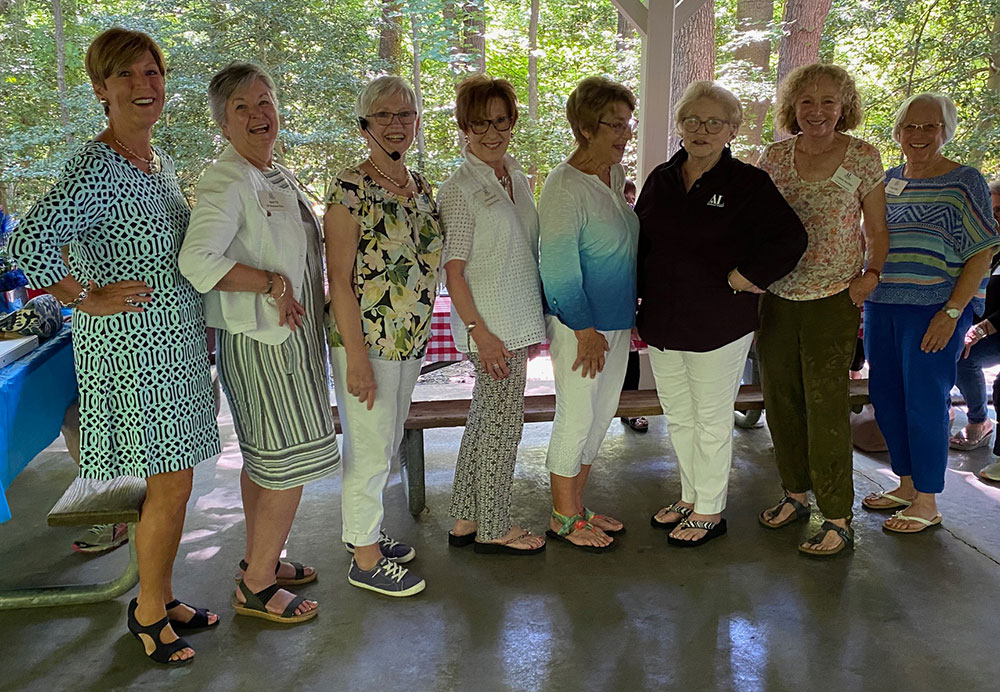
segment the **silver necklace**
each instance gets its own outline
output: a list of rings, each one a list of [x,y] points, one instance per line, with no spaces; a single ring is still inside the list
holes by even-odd
[[[161,168],[159,159],[155,151],[151,148],[152,157],[148,159],[136,153],[119,140],[112,131],[112,137],[119,146],[135,158],[143,162],[147,165],[148,169],[151,174],[159,173]]]
[[[402,183],[398,182],[380,169],[375,163],[373,159],[369,156],[368,161],[379,175],[390,182],[398,188],[405,189],[409,186],[411,176],[407,168],[406,170],[406,180]]]

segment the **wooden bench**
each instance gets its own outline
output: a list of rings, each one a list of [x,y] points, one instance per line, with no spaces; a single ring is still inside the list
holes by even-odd
[[[59,605],[77,605],[106,601],[124,594],[137,584],[139,578],[135,545],[135,524],[139,521],[141,509],[145,496],[146,485],[143,479],[132,477],[120,477],[106,482],[89,480],[77,477],[48,514],[47,523],[51,526],[88,526],[96,524],[128,523],[130,561],[122,574],[113,580],[94,584],[45,586],[0,591],[0,610]]]
[[[399,454],[400,469],[409,511],[416,517],[425,507],[425,489],[423,431],[427,429],[465,426],[471,398],[430,401],[413,402],[409,410]],[[662,410],[655,390],[622,391],[615,417],[632,417],[662,415]],[[555,394],[525,396],[524,422],[552,422],[555,411]],[[765,406],[760,385],[741,385],[733,410],[742,411],[762,410]],[[851,406],[857,408],[868,402],[868,380],[851,380]],[[341,432],[337,408],[332,407],[337,431]]]

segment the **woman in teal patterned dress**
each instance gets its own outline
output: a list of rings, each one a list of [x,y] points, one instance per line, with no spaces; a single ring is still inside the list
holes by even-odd
[[[28,213],[10,240],[10,249],[34,286],[46,289],[73,310],[74,355],[80,394],[82,477],[105,480],[124,475],[146,477],[147,493],[136,535],[140,582],[139,596],[128,605],[128,626],[154,661],[175,664],[191,660],[195,651],[173,630],[216,625],[218,616],[175,600],[170,576],[181,536],[195,465],[220,453],[211,387],[201,297],[178,272],[177,255],[188,223],[189,208],[179,188],[173,161],[149,143],[164,102],[164,58],[157,44],[145,34],[112,28],[96,38],[87,52],[86,67],[95,92],[108,118],[108,127],[71,157],[59,181]],[[69,267],[64,263],[60,248],[68,245]]]
[[[405,167],[405,153],[413,141],[420,124],[414,92],[400,77],[386,76],[373,81],[360,93],[356,109],[359,125],[370,150],[367,161],[339,172],[328,190],[324,220],[332,310],[328,336],[338,409],[343,429],[343,539],[355,557],[348,576],[350,584],[395,597],[411,596],[424,590],[425,581],[399,565],[416,557],[414,549],[390,538],[380,528],[383,517],[382,492],[388,478],[390,459],[398,451],[410,402],[429,336],[443,237],[427,180]]]

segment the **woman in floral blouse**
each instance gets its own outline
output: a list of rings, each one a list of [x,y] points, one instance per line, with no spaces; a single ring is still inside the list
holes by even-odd
[[[760,162],[799,217],[808,232],[808,248],[793,271],[770,286],[760,303],[760,323],[757,346],[769,424],[785,496],[777,505],[762,512],[760,522],[768,528],[779,528],[809,515],[807,491],[812,490],[825,521],[816,535],[798,546],[801,552],[827,557],[854,545],[850,524],[854,496],[852,473],[853,452],[850,433],[848,372],[855,350],[862,302],[877,286],[888,248],[883,170],[879,153],[872,145],[844,133],[860,125],[864,112],[852,77],[839,66],[817,63],[793,70],[781,85],[776,115],[778,126],[796,136],[767,146]]]
[[[324,220],[332,311],[328,335],[338,408],[343,431],[343,539],[354,556],[348,581],[355,586],[398,597],[414,595],[425,588],[424,580],[399,565],[415,558],[415,550],[388,537],[380,528],[383,516],[382,495],[389,473],[390,460],[399,448],[411,397],[429,337],[443,238],[428,182],[405,167],[405,155],[420,125],[413,89],[400,77],[384,76],[372,81],[359,95],[356,111],[361,132],[371,152],[365,162],[339,172],[328,190]]]

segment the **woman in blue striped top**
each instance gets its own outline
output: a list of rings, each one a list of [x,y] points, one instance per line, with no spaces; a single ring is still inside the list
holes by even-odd
[[[1000,240],[991,212],[989,191],[983,176],[973,168],[949,160],[940,152],[954,134],[958,120],[954,103],[945,95],[925,93],[910,97],[897,111],[893,133],[907,162],[886,172],[887,214],[891,245],[879,284],[866,301],[864,339],[871,371],[870,393],[878,424],[888,444],[893,471],[900,477],[900,486],[891,492],[868,495],[862,503],[869,509],[901,509],[883,524],[884,529],[901,533],[916,533],[941,522],[935,495],[943,490],[948,451],[949,420],[946,402],[956,379],[956,367],[974,311],[982,312],[990,261]]]

